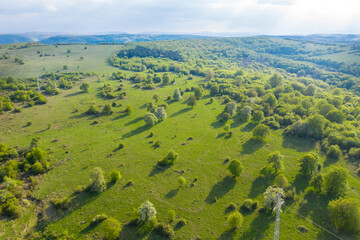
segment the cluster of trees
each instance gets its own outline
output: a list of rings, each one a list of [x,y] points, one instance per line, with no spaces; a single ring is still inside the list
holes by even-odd
[[[136,57],[146,57],[163,58],[167,58],[178,61],[183,61],[183,59],[179,51],[165,50],[153,48],[149,48],[141,46],[140,47],[139,45],[132,49],[126,49],[122,50],[118,53],[118,57],[125,57],[129,58]]]

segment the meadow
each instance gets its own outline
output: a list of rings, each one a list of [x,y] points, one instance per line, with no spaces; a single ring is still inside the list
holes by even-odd
[[[133,81],[127,79],[120,81],[112,79],[112,73],[119,70],[108,62],[110,57],[122,49],[122,45],[47,45],[14,50],[0,49],[0,55],[8,52],[10,59],[0,61],[0,76],[12,76],[16,78],[24,78],[54,72],[96,72],[98,76],[86,77],[69,90],[62,90],[58,96],[48,96],[48,104],[25,108],[20,103],[15,106],[23,109],[19,113],[7,112],[0,115],[0,143],[20,149],[27,149],[33,137],[40,136],[40,145],[49,155],[53,169],[38,177],[39,183],[32,192],[32,198],[39,200],[22,203],[22,217],[17,219],[0,218],[0,239],[28,238],[37,231],[45,229],[55,232],[64,232],[76,239],[100,239],[104,237],[101,226],[95,227],[90,224],[91,219],[103,213],[120,221],[123,227],[119,239],[167,239],[154,231],[142,232],[127,223],[137,217],[135,210],[148,199],[157,209],[157,219],[162,222],[168,222],[167,212],[175,209],[176,219],[183,218],[188,222],[185,226],[178,226],[176,220],[170,223],[175,229],[175,239],[272,239],[275,217],[271,214],[256,210],[250,213],[240,210],[244,217],[244,222],[239,230],[229,229],[226,219],[230,212],[226,209],[230,203],[235,203],[238,209],[247,198],[257,200],[262,208],[264,192],[268,186],[274,184],[275,175],[263,175],[260,171],[268,165],[267,158],[271,152],[280,151],[284,158],[285,174],[291,185],[296,188],[296,198],[285,202],[281,216],[281,230],[280,239],[360,239],[360,235],[350,235],[337,231],[331,224],[326,207],[331,198],[324,194],[314,194],[308,186],[309,180],[299,173],[298,159],[307,153],[319,153],[320,143],[312,138],[301,138],[285,135],[283,129],[272,130],[264,140],[259,142],[253,138],[252,131],[257,124],[251,121],[242,121],[236,115],[226,123],[230,125],[231,137],[224,128],[226,124],[219,119],[225,107],[222,96],[210,96],[210,91],[204,88],[204,96],[197,101],[197,105],[192,108],[187,105],[187,100],[191,93],[185,91],[181,101],[167,100],[168,96],[172,96],[175,90],[195,87],[206,82],[202,76],[195,76],[191,79],[186,75],[169,72],[171,78],[176,83],[166,85],[160,84],[153,90],[139,89]],[[88,184],[93,167],[102,167],[108,180],[112,171],[121,171],[122,179],[114,184],[109,183],[104,193],[83,192],[76,194],[76,190]],[[319,160],[323,165],[323,172],[327,173],[335,166],[341,166],[348,170],[349,197],[358,197],[360,189],[359,177],[354,174],[354,165],[348,163],[345,158],[333,163],[320,154]],[[144,121],[148,103],[153,101],[153,94],[161,96],[158,105],[167,102],[167,118],[152,127],[146,125]],[[116,88],[120,83],[127,94],[124,99],[105,99],[99,94],[104,83]],[[101,107],[116,102],[112,116],[99,115],[93,116],[84,114],[91,105]],[[241,177],[233,178],[227,169],[228,163],[226,159],[241,161],[244,167]],[[171,149],[180,154],[178,159],[171,167],[158,167],[157,162],[166,156]],[[70,198],[70,207],[66,210],[56,210],[51,201],[65,197]],[[86,81],[90,86],[88,93],[80,92],[79,85]],[[133,106],[134,112],[128,115],[122,111],[129,105]],[[183,186],[179,186],[178,179],[182,175],[188,182]],[[20,65],[12,61],[16,57],[22,58],[26,64]],[[244,70],[246,75],[252,77],[258,74]],[[37,51],[52,55],[40,57]],[[262,78],[267,79],[272,75],[261,73]],[[162,143],[159,148],[154,145],[159,139]],[[122,70],[130,76],[136,72]],[[125,145],[123,149],[117,148],[121,142]],[[64,71],[63,65],[70,67]]]

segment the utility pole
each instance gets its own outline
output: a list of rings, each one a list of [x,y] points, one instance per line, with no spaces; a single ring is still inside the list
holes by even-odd
[[[273,212],[276,211],[276,217],[275,221],[274,232],[273,239],[275,240],[279,240],[280,232],[280,221],[281,205],[284,204],[284,201],[283,201],[281,192],[279,191],[277,195],[277,202],[273,210]]]

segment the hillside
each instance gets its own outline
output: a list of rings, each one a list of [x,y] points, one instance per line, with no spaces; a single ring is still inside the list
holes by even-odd
[[[118,45],[25,45],[21,44],[1,45],[0,54],[0,152],[0,214],[0,239],[7,239],[218,239],[272,239],[275,220],[271,206],[266,204],[264,193],[270,186],[282,188],[285,203],[282,209],[280,239],[360,239],[359,232],[336,226],[330,215],[329,206],[342,196],[348,199],[358,199],[360,191],[359,173],[360,143],[359,54],[353,46],[264,37],[239,38],[193,39],[133,43]],[[141,223],[137,210],[148,199],[156,209],[156,220]],[[243,219],[242,223],[235,229],[229,219],[240,212]],[[228,170],[239,162],[239,168]]]

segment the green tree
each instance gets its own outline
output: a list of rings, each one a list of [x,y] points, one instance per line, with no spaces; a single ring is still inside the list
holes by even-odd
[[[277,173],[279,169],[280,170],[284,169],[283,161],[283,157],[279,151],[275,151],[277,152],[270,153],[268,156],[268,160],[267,158],[268,163],[273,163],[273,166],[275,170],[275,173]]]
[[[256,122],[254,123],[259,123],[264,120],[264,113],[262,111],[258,110],[257,110],[253,112],[252,117],[252,121]]]
[[[301,167],[300,171],[303,175],[307,176],[311,176],[315,170],[316,170],[318,166],[318,162],[316,157],[312,154],[306,154],[300,158],[299,161],[299,166]]]
[[[272,210],[277,202],[278,196],[279,191],[282,197],[286,195],[285,194],[282,188],[269,186],[266,190],[263,195],[264,195],[264,207],[268,210]]]
[[[321,192],[323,188],[324,184],[324,178],[322,174],[319,173],[314,175],[313,176],[309,184],[313,188],[315,192]]]
[[[191,94],[188,99],[188,101],[187,105],[192,107],[190,108],[193,108],[197,103],[195,96],[192,94]]]
[[[173,97],[175,101],[180,101],[182,97],[181,94],[180,90],[179,89],[175,89]]]
[[[327,157],[335,159],[340,159],[342,155],[342,152],[338,145],[331,145],[328,150],[327,153]]]
[[[158,94],[154,94],[153,97],[152,97],[156,104],[160,99],[160,96]]]
[[[307,119],[308,125],[308,134],[318,139],[324,134],[327,121],[323,116],[317,114],[312,116]]]
[[[235,114],[236,110],[236,104],[235,102],[231,102],[227,104],[226,107],[226,111],[229,115],[233,116]]]
[[[341,124],[345,121],[346,117],[344,113],[342,111],[338,110],[333,110],[329,111],[326,115],[326,117],[329,121],[334,122]]]
[[[110,240],[115,240],[119,238],[120,233],[122,229],[121,225],[119,221],[111,217],[102,222],[102,228],[104,229],[105,237],[106,235],[105,239]]]
[[[205,72],[205,80],[209,81],[213,79],[214,77],[214,71],[210,69],[207,69]]]
[[[125,114],[129,115],[134,112],[133,107],[130,105],[128,105],[126,109],[124,111]]]
[[[243,167],[240,161],[236,160],[232,160],[229,165],[228,168],[227,168],[234,177],[238,177],[240,176],[243,169]]]
[[[275,182],[278,187],[282,188],[286,188],[289,184],[288,180],[284,174],[280,174],[275,178]]]
[[[111,108],[110,104],[106,104],[103,109],[102,112],[103,115],[107,115],[108,116],[112,114],[113,114],[112,107]]]
[[[121,175],[120,171],[113,171],[110,176],[110,181],[112,182],[116,182],[121,179],[122,176]]]
[[[151,113],[147,113],[144,118],[145,123],[150,126],[154,126],[158,121],[158,118],[154,115],[156,114]]]
[[[242,110],[241,108],[240,114],[239,114],[241,119],[245,121],[249,120],[251,118],[251,114],[252,108],[249,106],[245,106]]]
[[[179,155],[175,151],[171,150],[170,150],[167,156],[160,161],[159,162],[160,165],[165,166],[172,164],[177,160]]]
[[[274,94],[270,93],[266,95],[265,94],[263,102],[266,104],[267,104],[272,108],[274,108],[276,106],[277,102],[276,97],[275,98]]]
[[[97,115],[99,112],[96,106],[95,105],[91,105],[87,111],[85,113],[89,115]]]
[[[330,214],[330,218],[333,224],[337,230],[341,230],[350,233],[357,233],[360,229],[360,204],[358,199],[354,198],[340,198],[329,202],[328,207]]]
[[[90,85],[86,82],[82,83],[80,86],[80,90],[83,90],[81,91],[85,93],[89,92],[89,87]]]
[[[170,77],[168,73],[166,73],[163,75],[163,79],[161,80],[163,80],[163,84],[169,84],[170,82]]]
[[[256,139],[260,141],[264,139],[270,132],[270,128],[267,126],[263,124],[260,124],[256,126],[253,131],[253,137]]]
[[[241,227],[243,222],[243,217],[241,213],[237,211],[232,212],[228,217],[227,220],[230,227],[234,229],[237,229]]]
[[[203,95],[203,89],[199,87],[195,87],[194,92],[195,97],[198,101]]]
[[[210,88],[210,95],[214,96],[218,94],[219,92],[219,88],[218,84],[213,84]]]
[[[276,88],[275,87],[283,85],[284,79],[280,74],[275,73],[274,76],[273,74],[269,80],[269,84],[270,84],[272,88]]]
[[[105,189],[106,191],[106,183],[104,177],[104,171],[99,167],[95,167],[91,173],[91,180],[90,191],[97,192],[103,192]]]
[[[341,168],[337,168],[325,175],[325,191],[330,195],[335,197],[338,196],[344,195],[347,189],[347,174],[345,170]]]
[[[178,178],[178,183],[181,185],[179,186],[184,186],[182,185],[186,184],[186,179],[185,178],[181,176],[181,177]]]

